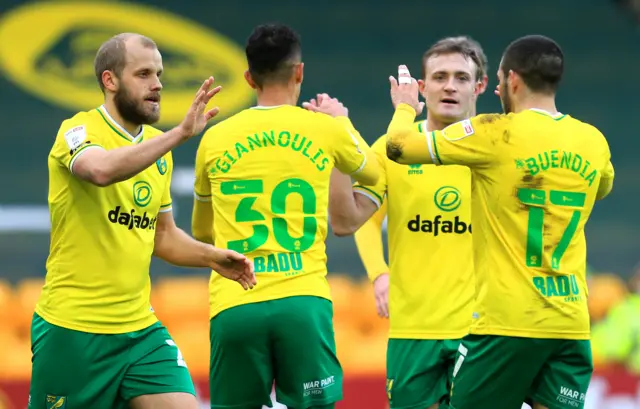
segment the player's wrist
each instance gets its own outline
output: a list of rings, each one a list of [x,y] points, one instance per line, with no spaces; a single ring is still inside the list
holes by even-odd
[[[407,102],[402,102],[402,101],[397,104],[396,108],[396,112],[398,111],[410,113],[412,114],[414,118],[417,114],[416,109],[411,103]]]
[[[376,281],[381,277],[385,275],[387,275],[390,273],[386,270],[382,270],[384,271],[379,271],[378,273],[374,273],[376,274],[370,276],[370,281],[375,284]]]
[[[171,140],[176,146],[183,142],[187,140],[192,137],[191,132],[190,132],[181,124],[175,127],[168,132],[171,136]]]

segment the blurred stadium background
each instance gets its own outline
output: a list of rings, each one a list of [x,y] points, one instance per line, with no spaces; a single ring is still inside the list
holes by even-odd
[[[384,131],[392,114],[387,78],[400,63],[407,63],[414,73],[420,72],[420,56],[437,38],[466,33],[481,42],[490,60],[490,89],[479,101],[478,112],[500,111],[500,103],[491,93],[497,82],[495,73],[503,47],[520,35],[538,33],[554,37],[566,53],[566,76],[559,97],[559,110],[598,126],[608,138],[617,172],[613,195],[598,205],[588,226],[590,306],[593,319],[595,373],[587,400],[588,409],[640,409],[640,219],[636,210],[640,195],[638,153],[638,106],[640,62],[640,2],[633,0],[541,0],[530,2],[500,0],[443,2],[411,0],[393,3],[358,0],[330,0],[311,2],[242,0],[223,2],[144,0],[134,2],[39,2],[0,0],[0,234],[0,409],[26,408],[30,371],[29,326],[35,301],[41,288],[48,249],[47,177],[46,158],[60,121],[79,110],[94,108],[102,102],[93,74],[93,55],[101,42],[117,32],[137,31],[155,38],[165,58],[165,71],[162,128],[174,125],[183,114],[196,84],[211,73],[225,88],[218,101],[227,116],[255,102],[242,79],[244,42],[251,29],[260,22],[277,21],[292,25],[302,36],[306,75],[301,98],[308,99],[317,92],[327,92],[344,100],[359,131],[372,143]],[[372,293],[352,238],[329,237],[327,243],[338,349],[345,371],[345,400],[337,407],[380,409],[387,407],[384,374],[387,323],[376,316]],[[208,397],[207,271],[180,269],[155,260],[152,269],[154,307],[177,341],[197,382],[204,408]],[[174,210],[178,224],[189,231],[192,196],[192,168],[197,141],[192,141],[174,151],[176,167],[173,183]]]

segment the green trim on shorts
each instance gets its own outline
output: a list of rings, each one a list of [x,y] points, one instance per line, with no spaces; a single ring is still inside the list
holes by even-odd
[[[584,409],[584,401],[593,370],[590,340],[542,339],[499,336],[468,335],[462,340],[457,356],[451,395],[451,409],[510,409],[521,406],[525,400],[530,399],[543,404],[551,409]]]

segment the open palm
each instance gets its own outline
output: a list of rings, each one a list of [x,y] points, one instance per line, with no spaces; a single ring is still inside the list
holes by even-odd
[[[190,138],[202,132],[207,123],[218,114],[220,108],[216,107],[210,110],[206,110],[207,105],[212,98],[220,91],[222,87],[218,86],[212,89],[211,88],[214,82],[214,77],[210,77],[202,83],[202,85],[196,94],[196,96],[185,117],[180,125],[186,137]]]

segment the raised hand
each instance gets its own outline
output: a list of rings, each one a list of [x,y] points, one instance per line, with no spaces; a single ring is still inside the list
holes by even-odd
[[[193,102],[183,120],[179,126],[186,140],[202,132],[207,123],[218,114],[220,108],[216,107],[205,112],[207,105],[212,98],[220,91],[222,87],[218,86],[212,89],[211,88],[214,82],[214,77],[210,77],[206,80],[205,80],[199,89]]]
[[[348,116],[348,110],[338,99],[330,97],[327,93],[317,95],[316,99],[312,99],[308,102],[303,102],[302,105],[305,109],[315,112],[323,113],[329,115],[333,117],[344,116]]]
[[[416,112],[416,116],[420,114],[424,108],[424,102],[419,102],[419,84],[411,75],[408,69],[405,65],[400,65],[398,68],[398,81],[392,76],[389,77],[390,85],[390,94],[394,108],[403,103],[412,106]]]

